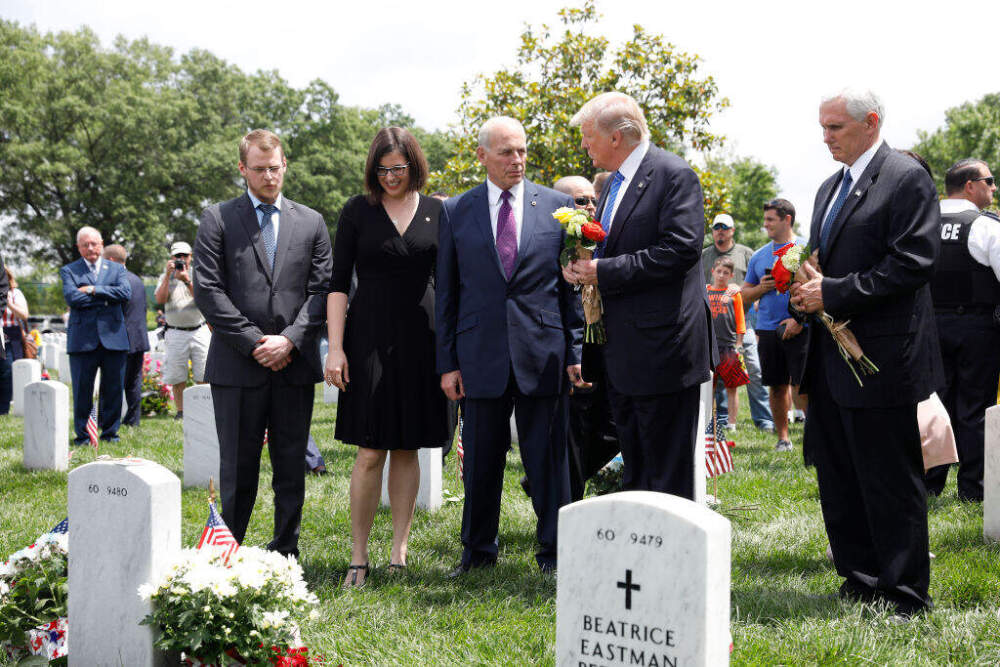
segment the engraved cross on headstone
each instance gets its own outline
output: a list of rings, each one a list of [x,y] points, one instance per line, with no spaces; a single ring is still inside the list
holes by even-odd
[[[638,585],[632,583],[632,572],[630,569],[626,569],[625,581],[617,582],[617,587],[625,590],[625,608],[630,611],[631,607],[631,595],[633,590],[638,591],[642,588]]]

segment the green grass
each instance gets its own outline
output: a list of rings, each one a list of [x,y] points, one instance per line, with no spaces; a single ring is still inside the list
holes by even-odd
[[[952,477],[943,497],[929,501],[932,566],[931,590],[937,609],[904,626],[889,625],[886,610],[830,598],[840,581],[825,555],[826,544],[814,473],[801,465],[801,427],[792,428],[793,454],[774,453],[775,435],[757,433],[745,416],[746,397],[734,455],[737,471],[719,479],[720,508],[733,522],[732,603],[733,665],[807,664],[994,665],[1000,661],[1000,545],[983,543],[981,506],[958,502]],[[370,547],[374,568],[368,588],[344,593],[339,587],[350,557],[348,486],[355,448],[333,441],[335,408],[316,402],[312,430],[332,474],[308,479],[300,545],[306,578],[321,600],[321,619],[305,623],[302,636],[312,651],[324,654],[332,664],[423,665],[554,665],[555,581],[539,574],[534,563],[534,514],[517,481],[524,472],[515,452],[508,459],[500,533],[499,566],[452,582],[444,576],[460,560],[461,503],[448,503],[436,513],[416,513],[410,543],[408,573],[398,580],[385,576],[392,536],[388,510],[377,515]],[[66,474],[27,472],[21,465],[22,419],[0,416],[0,556],[24,546],[65,516]],[[170,418],[145,419],[139,431],[124,430],[120,444],[103,447],[103,453],[151,458],[182,476],[182,429]],[[258,502],[245,543],[261,546],[269,542],[273,516],[270,468],[265,456]],[[206,517],[205,491],[187,488],[182,494],[183,545],[195,545]],[[461,496],[452,453],[445,468],[445,491]]]

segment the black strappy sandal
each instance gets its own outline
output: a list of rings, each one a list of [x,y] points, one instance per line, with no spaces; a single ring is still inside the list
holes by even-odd
[[[369,562],[362,565],[351,564],[349,567],[342,586],[345,589],[359,589],[365,587],[367,584],[369,571],[370,571]],[[359,584],[357,583],[359,571],[365,571],[365,579]]]

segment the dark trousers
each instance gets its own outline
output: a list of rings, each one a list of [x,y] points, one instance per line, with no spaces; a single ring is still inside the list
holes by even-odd
[[[101,380],[99,390],[98,423],[100,430],[100,438],[105,440],[115,438],[121,423],[124,372],[127,352],[123,350],[109,350],[99,345],[96,350],[88,352],[70,353],[69,356],[74,406],[74,420],[75,444],[83,444],[90,441],[86,431],[86,424],[93,406],[93,392],[97,371],[101,371]]]
[[[125,416],[123,420],[124,425],[136,427],[140,424],[142,396],[142,381],[143,365],[145,352],[140,351],[126,354],[123,385],[127,407]]]
[[[502,397],[487,399],[464,398],[463,410],[464,483],[465,495],[462,526],[463,566],[472,567],[497,561],[497,541],[506,453],[510,445],[510,415],[513,410],[518,433],[520,454],[532,492],[531,499],[537,518],[536,538],[539,544],[536,559],[540,567],[555,567],[557,557],[557,519],[559,509],[569,501],[566,435],[567,406],[565,395],[531,397],[523,395],[518,388],[511,369],[508,387]]]
[[[626,490],[646,490],[662,492],[694,500],[694,461],[695,441],[699,411],[700,386],[696,385],[673,393],[642,396],[621,395],[609,382],[609,397],[616,425],[624,466],[622,487]]]
[[[620,451],[615,425],[612,417],[600,345],[583,343],[583,370],[585,380],[594,384],[590,389],[574,388],[569,400],[569,418],[568,441],[570,497],[573,502],[583,499],[586,487],[586,482]]]
[[[835,404],[826,384],[820,361],[810,367],[810,390],[805,435],[816,466],[822,510],[837,572],[845,579],[842,594],[867,600],[880,598],[896,605],[900,612],[908,613],[930,606],[927,510],[920,437],[915,404],[890,408],[845,408]]]
[[[0,415],[9,413],[13,390],[12,380],[13,351],[8,341],[8,343],[0,354]]]
[[[298,555],[298,539],[305,488],[304,462],[312,413],[314,393],[314,385],[289,385],[278,382],[276,373],[274,378],[257,387],[235,387],[212,384],[211,388],[220,450],[222,517],[238,542],[243,543],[257,495],[264,430],[268,429],[268,448],[273,472],[272,485],[275,505],[273,538],[266,548],[287,555]]]
[[[945,375],[945,384],[939,395],[950,417],[955,435],[959,459],[958,470],[958,494],[961,499],[979,502],[983,500],[985,409],[996,404],[1000,363],[1000,329],[995,325],[991,311],[982,313],[938,313],[936,318]],[[945,486],[950,465],[941,465],[926,471],[927,492],[939,495]]]

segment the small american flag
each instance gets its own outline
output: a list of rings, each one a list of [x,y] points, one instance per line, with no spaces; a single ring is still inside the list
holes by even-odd
[[[68,518],[69,517],[65,518],[52,529],[48,532],[54,534],[68,534]]]
[[[210,510],[208,519],[198,544],[196,548],[201,549],[206,546],[220,546],[227,547],[224,558],[227,563],[229,558],[239,548],[239,544],[235,539],[216,509],[215,502],[209,502]]]
[[[98,436],[99,434],[97,420],[97,406],[93,405],[86,424],[86,431],[89,437],[90,445],[96,449],[98,446]]]
[[[456,446],[456,455],[458,474],[460,479],[464,479],[464,449],[462,440],[463,418],[459,415],[458,426],[458,430]]]
[[[725,426],[720,419],[715,422],[714,434],[711,422],[706,429],[705,438],[705,452],[706,476],[711,478],[734,470],[733,461],[730,449],[733,443],[726,441]]]

